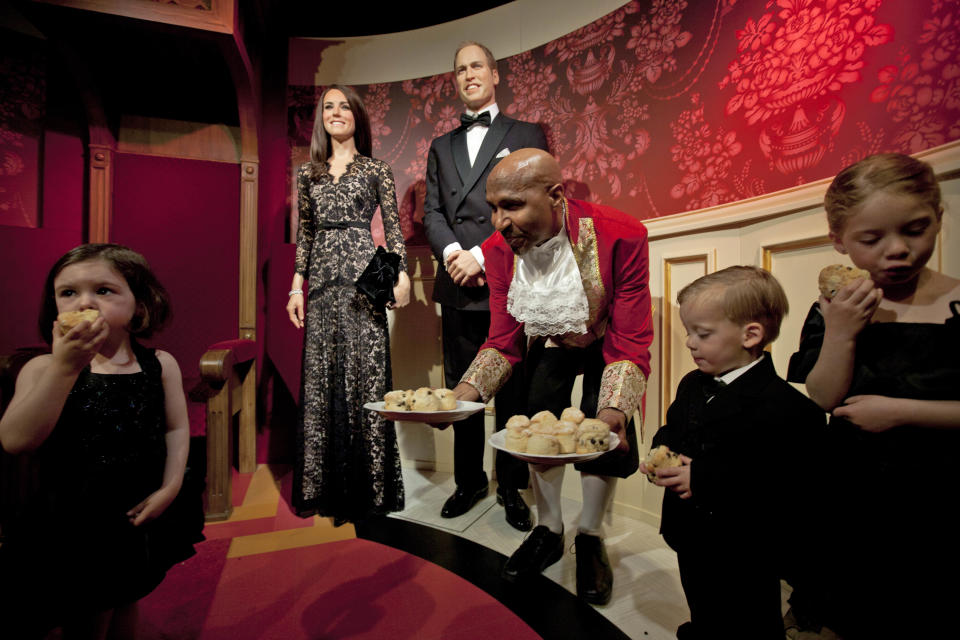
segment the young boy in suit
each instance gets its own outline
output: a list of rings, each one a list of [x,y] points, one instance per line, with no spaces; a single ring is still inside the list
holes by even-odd
[[[819,407],[777,375],[765,346],[776,338],[788,306],[784,290],[772,275],[757,267],[735,266],[704,276],[682,289],[678,296],[681,319],[688,335],[686,343],[698,368],[682,378],[665,423],[653,438],[653,446],[665,445],[680,455],[681,466],[656,470],[656,484],[666,488],[662,511],[661,534],[678,555],[681,581],[691,613],[691,621],[678,628],[678,638],[784,638],[779,579],[796,572],[803,541],[790,539],[786,514],[813,507],[807,484],[813,449],[825,424],[825,414]]]

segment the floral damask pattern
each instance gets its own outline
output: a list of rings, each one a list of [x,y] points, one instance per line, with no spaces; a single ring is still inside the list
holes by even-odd
[[[0,86],[0,225],[34,227],[38,225],[39,171],[40,148],[46,97],[46,56],[40,44],[32,39],[23,39],[16,34],[0,29],[0,76],[5,80]]]
[[[635,0],[566,36],[499,62],[498,103],[504,114],[543,125],[552,152],[561,160],[568,194],[614,206],[643,219],[731,202],[824,178],[867,154],[880,151],[914,152],[960,138],[960,0],[936,0],[909,3],[879,0]],[[427,152],[432,139],[456,127],[462,110],[451,73],[359,88],[370,110],[377,154],[392,165],[397,178],[403,227],[408,243],[424,243],[421,224]],[[291,145],[310,144],[304,114],[312,111],[318,88],[290,87]],[[315,60],[290,62],[314,66]]]
[[[871,102],[883,104],[893,122],[901,125],[896,131],[894,139],[900,146],[914,152],[942,144],[946,141],[960,136],[960,30],[960,1],[949,0],[933,4],[933,15],[923,22],[921,34],[918,40],[920,51],[902,51],[896,64],[883,66],[876,74],[880,83],[871,94]]]
[[[761,124],[759,143],[760,149],[776,170],[785,174],[795,173],[817,165],[829,149],[845,115],[845,103],[839,96],[845,84],[860,82],[866,49],[892,40],[893,30],[889,24],[877,24],[874,14],[880,6],[880,0],[777,0],[778,11],[765,13],[756,20],[749,18],[743,30],[737,31],[739,57],[730,64],[718,88],[733,87],[735,93],[726,104],[725,113],[730,116],[741,110],[749,126]]]

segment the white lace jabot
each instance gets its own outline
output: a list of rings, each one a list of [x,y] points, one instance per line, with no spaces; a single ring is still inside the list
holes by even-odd
[[[538,247],[534,247],[518,259],[507,297],[507,311],[518,321],[525,324],[525,333],[529,336],[558,336],[570,333],[583,334],[587,331],[586,323],[589,318],[589,307],[580,274],[564,227],[558,234]]]

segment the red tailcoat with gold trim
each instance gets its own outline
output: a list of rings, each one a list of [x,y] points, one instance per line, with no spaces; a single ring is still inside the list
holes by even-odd
[[[607,407],[621,409],[628,417],[639,408],[650,370],[649,348],[653,338],[651,301],[648,283],[648,249],[646,228],[638,221],[614,208],[568,199],[566,229],[589,304],[588,333],[583,336],[565,336],[554,339],[568,346],[584,346],[596,339],[603,338],[604,369],[597,411]],[[523,326],[507,310],[507,297],[514,272],[515,256],[501,234],[495,232],[482,246],[487,281],[490,291],[491,322],[487,340],[461,380],[474,386],[485,402],[494,395],[520,360],[525,337]]]

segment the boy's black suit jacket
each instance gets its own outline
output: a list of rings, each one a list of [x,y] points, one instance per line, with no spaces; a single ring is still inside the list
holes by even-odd
[[[777,375],[768,352],[761,361],[706,401],[713,376],[695,370],[681,379],[676,398],[667,411],[667,423],[656,432],[652,446],[664,445],[691,458],[691,498],[681,499],[671,490],[665,492],[660,530],[668,544],[676,550],[708,540],[704,536],[724,539],[738,547],[780,553],[797,545],[788,532],[799,534],[803,527],[792,526],[814,516],[821,497],[818,480],[830,471],[817,464],[818,447],[823,446],[826,415],[821,408]]]

